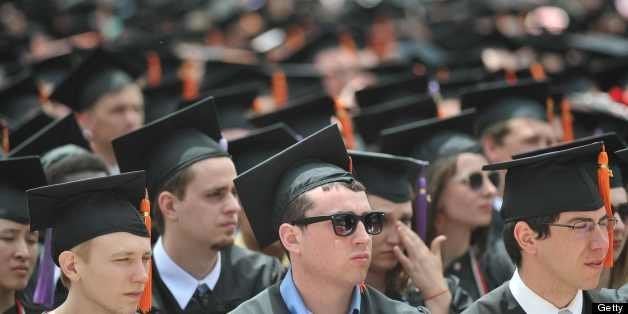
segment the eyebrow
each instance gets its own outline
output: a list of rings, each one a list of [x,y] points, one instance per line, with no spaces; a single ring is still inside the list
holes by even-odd
[[[575,217],[566,222],[568,223],[571,223],[581,221],[595,221],[593,218],[585,217]],[[597,219],[597,221],[600,222],[606,219],[608,219],[608,216],[606,215],[603,216]]]
[[[122,251],[124,252],[120,252],[112,254],[112,257],[117,258],[122,257],[126,257],[136,255],[136,252],[130,251]],[[146,251],[141,254],[141,255],[145,256],[147,255],[151,255],[152,257],[152,251]]]

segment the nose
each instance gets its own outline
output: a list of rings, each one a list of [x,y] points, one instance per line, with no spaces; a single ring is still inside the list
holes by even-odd
[[[141,258],[138,263],[137,262],[132,277],[132,281],[136,283],[145,283],[148,279],[148,275],[150,270],[149,268],[151,267],[151,263],[145,263]]]
[[[381,235],[379,236],[385,236],[386,238],[386,242],[391,245],[394,246],[399,244],[400,243],[400,239],[399,234],[395,229],[394,224],[391,225],[385,224]]]
[[[238,196],[233,193],[229,193],[229,194],[226,201],[223,212],[227,215],[235,214],[239,214],[240,211],[241,213],[242,208],[239,201]]]
[[[361,245],[368,244],[371,240],[371,235],[367,234],[366,228],[363,222],[361,221],[356,225],[356,229],[353,235],[353,242],[357,245]]]
[[[595,224],[595,227],[592,233],[591,245],[591,249],[596,250],[598,250],[607,251],[609,246],[608,230],[605,228],[600,227],[598,224]]]
[[[15,258],[22,259],[28,259],[30,256],[30,252],[26,240],[22,239],[16,242]]]
[[[483,189],[484,195],[491,198],[496,196],[497,194],[497,188],[488,178],[486,174],[483,180]],[[501,173],[500,175],[500,179],[502,177]]]

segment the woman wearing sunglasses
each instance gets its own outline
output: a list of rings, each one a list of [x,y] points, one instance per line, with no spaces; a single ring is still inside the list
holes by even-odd
[[[38,232],[30,230],[29,224],[30,220],[28,213],[25,190],[46,184],[44,173],[39,158],[33,157],[9,159],[0,161],[0,308],[0,313],[13,314],[41,313],[43,309],[37,309],[21,291],[25,289],[36,264],[38,248]]]
[[[472,136],[472,126],[475,115],[473,111],[466,111],[457,116],[445,119],[430,119],[382,131],[382,150],[389,153],[409,156],[430,162],[427,172],[427,191],[431,198],[427,216],[427,228],[425,243],[430,243],[443,234],[447,239],[442,245],[442,258],[446,277],[459,277],[461,286],[474,300],[509,279],[514,268],[508,259],[502,243],[496,240],[489,241],[489,229],[494,211],[492,205],[497,192],[499,177],[497,173],[483,173],[480,168],[488,162],[481,153],[480,145]]]

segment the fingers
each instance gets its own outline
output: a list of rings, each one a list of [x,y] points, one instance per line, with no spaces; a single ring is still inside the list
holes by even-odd
[[[440,258],[442,257],[442,250],[441,250],[443,242],[447,239],[445,235],[439,235],[432,241],[430,251],[431,249],[432,254]]]
[[[393,246],[393,251],[399,261],[404,269],[408,270],[409,269],[413,266],[411,260],[407,257],[399,246],[395,246],[394,248]]]
[[[402,243],[406,250],[411,250],[417,253],[423,253],[429,249],[419,236],[407,226],[401,223],[402,222],[397,222],[397,229]]]

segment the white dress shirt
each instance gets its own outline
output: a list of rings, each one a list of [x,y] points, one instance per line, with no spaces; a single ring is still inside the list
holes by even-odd
[[[173,261],[166,252],[163,245],[161,236],[156,243],[153,250],[153,259],[161,279],[174,297],[179,305],[181,309],[185,309],[199,285],[206,284],[210,289],[214,289],[218,281],[221,269],[221,256],[220,252],[218,253],[216,263],[211,272],[201,280],[196,279]]]
[[[525,312],[530,314],[534,313],[534,314],[538,313],[557,314],[561,311],[568,310],[571,314],[578,314],[582,313],[583,303],[583,291],[579,289],[576,295],[569,305],[564,308],[559,309],[526,286],[519,275],[517,269],[514,273],[509,283],[509,288],[514,298]]]

